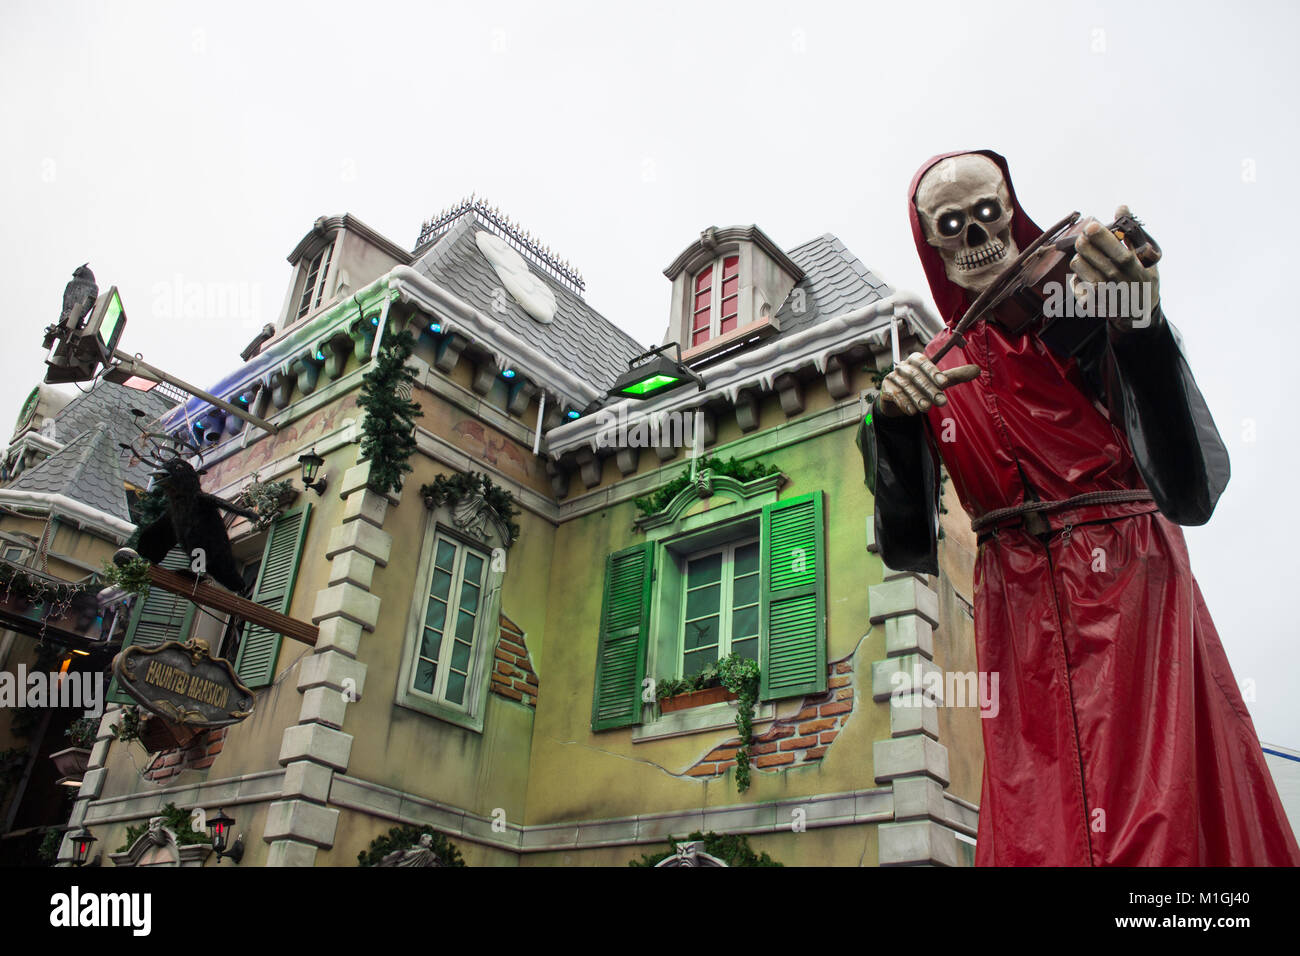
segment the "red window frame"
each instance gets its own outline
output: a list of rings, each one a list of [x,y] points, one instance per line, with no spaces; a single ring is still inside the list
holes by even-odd
[[[736,329],[739,323],[739,254],[724,257],[701,270],[695,277],[692,294],[689,336],[689,347],[696,347],[717,336],[724,335]],[[714,283],[714,272],[720,268],[720,282]]]

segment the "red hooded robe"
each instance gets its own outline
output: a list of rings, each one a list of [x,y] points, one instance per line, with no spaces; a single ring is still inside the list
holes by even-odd
[[[1089,506],[1048,513],[1051,533],[1035,536],[1014,521],[981,535],[974,578],[976,651],[981,671],[999,673],[999,710],[982,721],[985,759],[976,859],[978,865],[1209,865],[1300,864],[1300,851],[1285,817],[1252,723],[1193,575],[1179,524],[1204,524],[1228,478],[1227,454],[1181,352],[1176,332],[1159,314],[1151,329],[1097,336],[1091,354],[1062,358],[1030,331],[1012,334],[993,322],[981,322],[938,364],[943,370],[974,361],[981,368],[979,379],[946,390],[947,402],[922,416],[890,418],[877,414],[864,434],[873,446],[877,541],[888,566],[936,574],[937,455],[946,467],[963,507],[973,517],[1031,500],[1064,500],[1090,491],[1150,489],[1156,500]],[[926,242],[913,200],[922,174],[946,156],[936,156],[919,169],[908,193],[913,233],[938,309],[951,327],[970,302],[970,293],[948,280],[939,252]],[[1021,250],[1041,232],[1018,206],[1003,157],[979,150],[1001,167],[1011,193],[1013,237]],[[945,331],[926,348],[931,357],[951,336]]]

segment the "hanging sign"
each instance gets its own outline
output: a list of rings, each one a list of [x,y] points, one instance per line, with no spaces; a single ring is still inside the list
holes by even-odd
[[[130,646],[119,653],[113,663],[113,672],[121,689],[147,709],[173,723],[196,728],[222,727],[241,721],[251,714],[253,707],[253,692],[240,681],[228,660],[211,657],[207,642],[196,639],[184,644],[172,641],[154,647]]]

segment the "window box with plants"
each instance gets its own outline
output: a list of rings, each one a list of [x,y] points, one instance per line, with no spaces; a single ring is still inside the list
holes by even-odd
[[[81,780],[85,774],[96,738],[99,722],[97,718],[82,718],[74,721],[64,732],[71,746],[50,755],[61,781],[73,782]]]
[[[724,686],[717,663],[709,663],[699,673],[683,678],[666,678],[656,681],[656,696],[661,713],[668,713],[737,699],[737,695]]]

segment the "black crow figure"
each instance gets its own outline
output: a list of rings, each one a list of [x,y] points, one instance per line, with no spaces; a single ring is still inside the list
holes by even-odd
[[[75,270],[72,279],[65,288],[63,296],[63,307],[60,319],[60,326],[70,330],[76,330],[93,307],[98,297],[99,291],[95,278],[87,263]]]
[[[137,551],[141,557],[154,564],[160,563],[174,546],[179,545],[189,557],[202,548],[208,574],[221,585],[238,594],[244,592],[245,586],[241,572],[233,556],[221,510],[224,509],[251,519],[258,518],[255,513],[203,491],[196,470],[180,458],[163,463],[161,471],[154,472],[155,484],[167,499],[167,512],[141,531]]]

